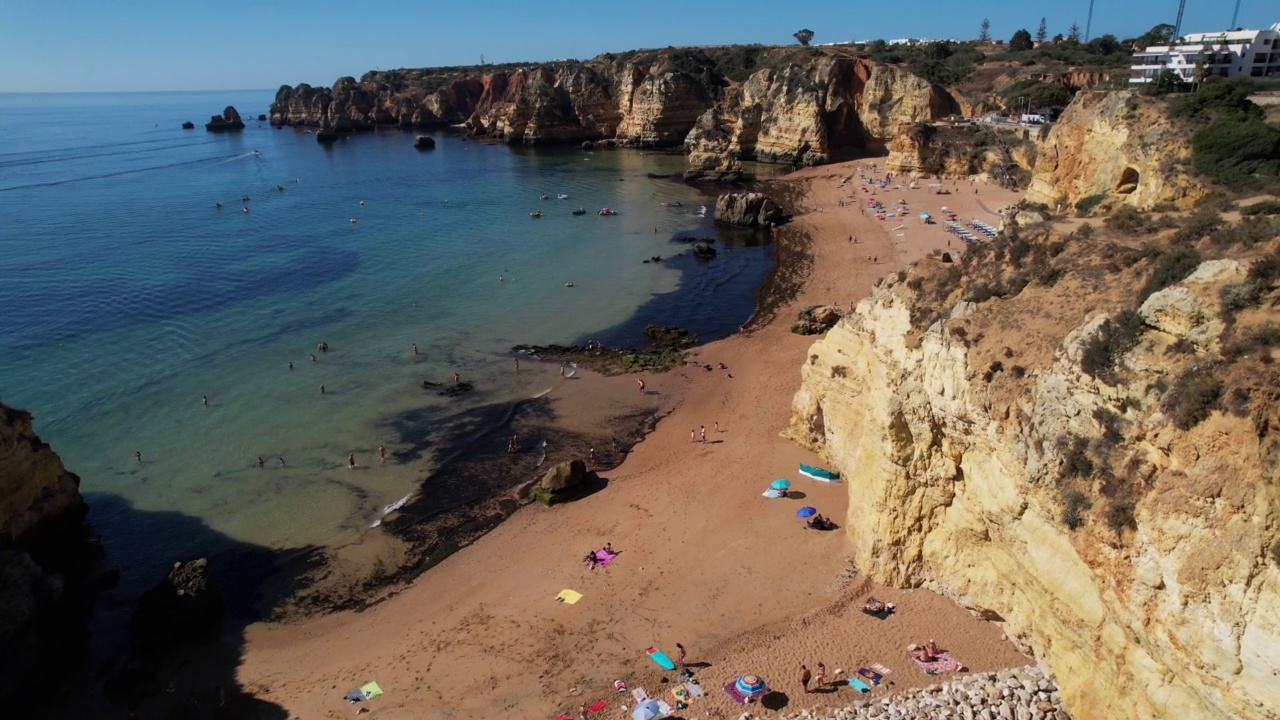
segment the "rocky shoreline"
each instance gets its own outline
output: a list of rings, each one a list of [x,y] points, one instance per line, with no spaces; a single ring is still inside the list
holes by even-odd
[[[949,720],[960,718],[967,720],[1070,720],[1071,716],[1063,706],[1056,682],[1036,666],[1027,666],[994,673],[978,673],[930,687],[909,690],[901,694],[879,699],[859,700],[844,708],[824,711],[805,711],[777,716],[778,720]],[[756,720],[758,716],[748,712],[739,716],[738,720]]]

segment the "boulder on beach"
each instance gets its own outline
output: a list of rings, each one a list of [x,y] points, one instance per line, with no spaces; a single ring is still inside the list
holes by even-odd
[[[227,106],[221,115],[214,115],[206,125],[206,130],[210,132],[219,132],[238,131],[244,129],[245,125],[236,109],[232,106]]]
[[[432,137],[425,135],[419,135],[415,137],[414,147],[419,150],[430,150],[435,148],[436,144]]]
[[[182,647],[208,641],[219,636],[225,611],[225,603],[222,595],[210,578],[208,560],[201,558],[187,562],[176,562],[166,577],[140,598],[131,626],[131,639],[134,651],[146,655],[160,655]]]
[[[538,489],[551,493],[560,492],[580,484],[587,477],[587,469],[584,460],[576,460],[559,462],[545,473],[538,483]]]
[[[717,200],[714,217],[716,222],[749,227],[768,227],[780,224],[783,220],[782,210],[773,200],[761,193],[751,192],[747,193],[724,193]]]
[[[839,321],[845,314],[838,307],[830,305],[815,305],[803,309],[798,313],[798,317],[791,327],[793,333],[803,335],[812,335],[825,333]]]
[[[190,121],[182,122],[182,128],[187,130],[194,129],[195,127],[194,123]]]
[[[704,258],[712,258],[716,256],[717,250],[708,243],[700,241],[693,246],[693,253],[695,257]]]

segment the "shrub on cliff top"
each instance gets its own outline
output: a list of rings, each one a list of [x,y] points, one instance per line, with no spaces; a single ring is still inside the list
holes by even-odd
[[[1135,347],[1146,327],[1140,314],[1135,310],[1127,309],[1104,321],[1096,333],[1087,340],[1082,348],[1081,365],[1082,372],[1108,383],[1113,382],[1118,359]]]
[[[1195,248],[1187,247],[1180,247],[1168,252],[1162,252],[1157,258],[1151,274],[1138,295],[1140,303],[1154,293],[1178,283],[1189,275],[1198,267],[1202,260],[1202,256]]]
[[[1084,513],[1091,505],[1089,499],[1081,492],[1077,490],[1066,490],[1062,496],[1063,505],[1062,522],[1071,530],[1077,529],[1084,523]]]
[[[1280,201],[1274,200],[1265,200],[1246,207],[1241,210],[1241,214],[1245,216],[1276,215],[1280,215]]]
[[[1248,98],[1256,91],[1255,85],[1246,77],[1227,80],[1210,79],[1203,84],[1199,91],[1192,94],[1179,97],[1172,103],[1174,116],[1209,122],[1227,119],[1244,121],[1253,119],[1260,120],[1265,117],[1265,112]]]
[[[1192,428],[1208,417],[1215,408],[1222,393],[1222,382],[1217,376],[1217,367],[1211,363],[1191,367],[1179,374],[1162,401],[1162,409],[1176,427],[1184,431]]]
[[[1079,216],[1087,216],[1091,210],[1105,200],[1106,196],[1104,192],[1083,198],[1075,203],[1075,208]]]
[[[1280,176],[1280,128],[1257,119],[1240,120],[1229,119],[1219,121],[1197,132],[1192,140],[1195,167],[1200,172],[1230,188],[1237,190],[1261,187],[1260,176]]]

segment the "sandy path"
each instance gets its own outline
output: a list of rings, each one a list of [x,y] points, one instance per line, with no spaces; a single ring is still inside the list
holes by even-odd
[[[797,463],[818,460],[778,435],[788,421],[801,365],[813,340],[788,332],[797,309],[815,303],[848,305],[866,294],[875,280],[936,248],[945,248],[950,235],[910,218],[903,238],[838,199],[857,195],[837,184],[857,162],[804,170],[786,179],[810,184],[805,207],[822,207],[778,231],[779,244],[797,243],[804,233],[811,239],[812,262],[797,294],[764,327],[700,348],[695,359],[727,370],[685,369],[645,381],[673,410],[608,478],[608,488],[568,506],[524,508],[483,539],[452,556],[394,597],[361,614],[341,613],[290,626],[257,625],[249,628],[240,676],[242,684],[301,718],[346,717],[354,712],[341,698],[346,689],[376,679],[387,693],[368,704],[375,718],[549,717],[600,698],[613,704],[601,717],[622,717],[611,684],[617,677],[654,695],[666,692],[661,671],[644,657],[644,648],[655,644],[674,656],[677,641],[686,647],[708,694],[686,717],[732,717],[736,707],[717,688],[741,672],[757,672],[769,680],[788,709],[847,703],[852,691],[807,695],[799,692],[799,664],[825,662],[830,670],[878,661],[893,668],[896,687],[929,684],[904,658],[904,645],[935,637],[973,669],[996,669],[1026,662],[1011,645],[1000,641],[1000,630],[934,594],[874,588],[847,572],[845,535],[805,530],[793,511],[805,504],[839,520],[847,508],[846,487],[809,481],[795,473]],[[913,214],[948,204],[968,220],[978,209],[973,194],[934,197],[919,189],[906,194]],[[634,378],[585,377],[567,395],[634,392]],[[900,604],[899,615],[882,622],[859,613],[860,601],[871,592]],[[623,552],[610,568],[590,571],[580,562],[584,553],[607,542]],[[760,494],[774,477],[788,477],[804,498],[766,501]],[[984,185],[976,198],[996,209],[1014,197]],[[553,602],[564,587],[584,593],[582,601],[572,606]],[[707,428],[707,443],[690,442],[689,432]]]

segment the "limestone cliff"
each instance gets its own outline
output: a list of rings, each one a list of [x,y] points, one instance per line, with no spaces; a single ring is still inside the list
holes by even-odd
[[[862,58],[791,47],[754,50],[741,56],[742,48],[662,50],[600,56],[586,62],[570,61],[497,69],[396,70],[368,73],[359,80],[344,76],[330,88],[281,86],[270,111],[271,124],[313,126],[336,132],[367,130],[380,126],[423,129],[444,126],[464,126],[474,135],[525,144],[611,140],[630,146],[687,146],[694,168],[725,169],[740,159],[806,164],[827,162],[843,148],[881,149],[901,124],[942,117],[958,109],[947,92],[895,66],[880,66]],[[750,71],[741,67],[744,57],[750,58]]]
[[[1149,253],[1082,234],[1063,239],[1000,239],[966,257],[963,268],[929,259],[886,281],[810,350],[794,405],[790,436],[818,451],[847,478],[851,503],[847,523],[858,569],[879,582],[937,589],[997,619],[1055,670],[1070,712],[1081,718],[1276,718],[1280,708],[1280,443],[1276,432],[1280,375],[1270,361],[1280,337],[1272,304],[1277,273],[1244,266],[1258,250],[1240,246],[1223,251],[1247,261],[1212,260],[1171,287],[1133,299],[1152,267]],[[1247,281],[1262,294],[1259,306],[1224,319],[1217,298]],[[1268,230],[1270,261],[1280,267],[1276,222]]]
[[[1094,205],[1101,211],[1124,205],[1145,210],[1166,202],[1185,209],[1206,193],[1201,183],[1190,174],[1191,152],[1188,134],[1172,122],[1165,102],[1130,91],[1081,91],[1052,128],[1039,153],[1026,199],[1055,208],[1061,204],[1065,211],[1084,199],[1096,197],[1101,201]]]
[[[58,456],[34,434],[29,413],[0,404],[0,705],[17,709],[41,701],[40,693],[55,688],[66,674],[68,658],[74,655],[83,636],[88,607],[87,581],[96,556],[87,539],[83,522],[87,509],[78,491],[79,479],[66,470]]]

